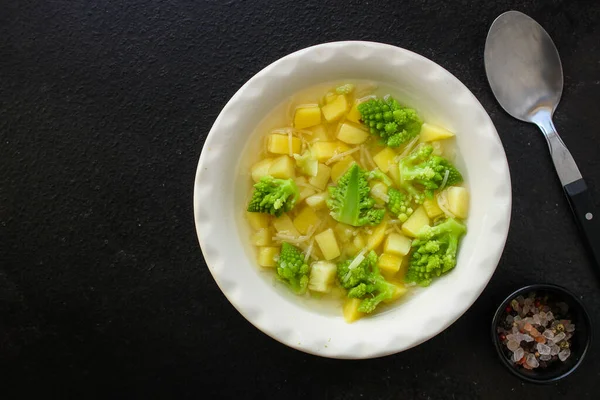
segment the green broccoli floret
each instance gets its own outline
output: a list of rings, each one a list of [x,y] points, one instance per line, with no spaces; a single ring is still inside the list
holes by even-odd
[[[358,110],[361,115],[361,119],[365,125],[369,128],[371,133],[380,137],[385,144],[390,147],[397,147],[409,141],[419,135],[422,124],[423,123],[414,109],[403,107],[392,97],[388,97],[384,99],[371,99],[358,105]]]
[[[330,210],[330,214],[335,220],[352,226],[377,225],[381,222],[385,213],[383,209],[374,209],[375,201],[370,195],[370,189],[368,184],[367,175],[357,164],[353,164],[343,176],[338,179],[337,186],[328,186],[329,195],[326,203]]]
[[[401,186],[413,199],[418,204],[422,204],[425,198],[433,198],[433,194],[435,190],[440,188],[443,182],[445,186],[454,185],[462,182],[462,176],[458,170],[447,160],[442,157],[432,154],[434,149],[431,145],[425,144],[419,146],[415,149],[406,157],[400,160],[399,167]],[[446,174],[449,175],[445,180]]]
[[[349,94],[353,92],[355,88],[355,85],[351,84],[343,84],[345,85],[338,86],[335,90],[335,92],[339,95],[344,95]]]
[[[460,237],[466,232],[466,227],[461,223],[451,218],[446,220],[438,225],[432,227],[426,226],[418,233],[416,238],[412,241],[413,252],[410,259],[407,273],[405,278],[406,282],[413,282],[423,286],[427,286],[432,282],[433,278],[447,272],[455,267],[456,263],[456,256]]]
[[[367,177],[369,181],[375,179],[375,180],[379,180],[385,184],[387,186],[392,186],[393,183],[391,179],[384,173],[378,168],[376,168],[368,173],[368,177]]]
[[[306,150],[301,154],[303,155],[295,154],[293,156],[296,161],[296,164],[301,171],[305,174],[309,176],[317,176],[318,170],[318,160],[315,158],[310,150]]]
[[[291,179],[279,179],[269,176],[265,176],[253,186],[255,188],[248,206],[247,211],[252,212],[266,213],[274,215],[278,217],[284,212],[290,211],[295,205],[299,197],[299,191],[295,182]]]
[[[387,282],[380,272],[377,266],[377,256],[374,251],[370,251],[359,264],[350,269],[353,264],[353,260],[348,260],[338,263],[337,270],[340,283],[344,288],[348,289],[347,297],[352,298],[363,298],[358,308],[359,312],[372,313],[381,302],[392,297],[394,292],[394,285]]]
[[[280,280],[284,282],[297,294],[304,294],[307,288],[309,279],[309,266],[304,260],[304,255],[301,250],[286,242],[283,242],[281,248],[280,254],[277,263],[277,273]]]
[[[402,192],[394,188],[389,188],[388,191],[389,200],[387,206],[389,211],[398,218],[401,222],[405,222],[408,218],[414,211],[411,205],[411,197],[405,193]]]

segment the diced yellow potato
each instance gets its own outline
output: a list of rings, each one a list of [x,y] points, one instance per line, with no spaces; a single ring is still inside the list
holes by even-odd
[[[289,141],[289,136],[281,134],[271,134],[268,138],[267,148],[269,152],[276,154],[289,154],[290,150]],[[292,137],[292,145],[291,147],[292,153],[298,153],[301,151],[302,143],[300,139],[296,137]]]
[[[330,104],[331,103],[337,98],[337,94],[333,92],[329,92],[325,95],[324,99],[326,104]]]
[[[345,302],[343,306],[343,312],[344,318],[347,323],[352,323],[366,315],[358,310],[362,299],[352,298],[348,298]]]
[[[334,228],[335,233],[342,243],[350,242],[354,237],[354,236],[356,229],[353,227],[349,225],[342,223],[337,223]]]
[[[324,258],[327,260],[331,260],[337,257],[341,254],[333,230],[330,228],[314,236],[315,240],[323,254]]]
[[[430,224],[429,218],[423,206],[419,206],[402,226],[402,231],[408,236],[412,237],[416,237],[421,228]]]
[[[359,126],[353,124],[348,122],[345,122],[341,124],[337,133],[337,139],[349,144],[360,144],[366,141],[369,137],[369,133]]]
[[[327,142],[331,140],[328,131],[327,127],[324,125],[320,124],[309,129],[312,133],[311,140],[312,142],[321,141]]]
[[[299,232],[296,228],[288,214],[283,214],[279,217],[274,219],[273,224],[274,228],[279,232],[294,236],[300,236]]]
[[[432,199],[427,199],[423,202],[423,206],[429,218],[433,219],[443,214],[443,213],[442,209],[438,206],[438,203],[436,198]]]
[[[309,178],[309,183],[313,186],[319,189],[324,190],[326,187],[330,177],[331,173],[331,168],[325,165],[320,163],[318,166],[318,171],[316,176]]]
[[[391,298],[389,299],[384,300],[385,303],[389,303],[393,302],[403,296],[408,292],[408,290],[402,283],[396,282],[391,282],[394,286],[394,291]]]
[[[391,148],[387,147],[381,151],[374,156],[373,160],[382,172],[386,173],[390,170],[390,166],[394,163],[394,159],[397,155]]]
[[[313,195],[306,198],[306,204],[311,207],[315,209],[323,208],[326,204],[327,194],[326,192],[322,192]]]
[[[252,178],[254,182],[258,182],[262,177],[268,175],[270,167],[274,159],[272,158],[266,158],[254,164],[251,168],[251,172]]]
[[[356,162],[353,157],[349,155],[344,157],[339,161],[333,164],[331,168],[331,179],[335,184],[339,178],[349,169],[352,164]]]
[[[385,236],[385,232],[387,228],[387,223],[388,222],[384,221],[374,229],[372,233],[367,240],[367,246],[368,250],[375,250],[380,246],[383,241]]]
[[[295,178],[295,163],[292,158],[286,155],[282,155],[274,160],[270,166],[268,174],[275,178],[286,179],[291,179]]]
[[[405,256],[410,252],[412,240],[407,237],[403,235],[398,233],[393,232],[388,235],[384,244],[384,253],[400,256]]]
[[[298,202],[300,202],[315,194],[316,192],[313,188],[307,187],[302,187],[304,188],[299,188],[300,192],[299,195]]]
[[[378,266],[383,275],[391,276],[397,273],[400,269],[403,260],[401,256],[384,253],[379,257]]]
[[[468,216],[469,202],[469,194],[466,188],[453,186],[447,189],[448,210],[457,217],[463,219]]]
[[[388,174],[392,180],[395,185],[400,186],[401,184],[401,179],[399,170],[399,166],[398,164],[394,162],[394,163],[390,164]]]
[[[250,224],[253,229],[258,230],[268,227],[271,219],[271,217],[269,214],[253,212],[247,212],[246,215],[248,220]]]
[[[272,244],[272,240],[273,234],[272,228],[263,228],[253,233],[251,238],[252,242],[255,246],[269,246]]]
[[[319,218],[311,207],[305,206],[297,215],[293,222],[295,227],[302,235],[306,235],[309,230],[313,227],[316,227],[319,222]]]
[[[329,292],[333,283],[334,283],[337,271],[337,267],[334,263],[326,261],[318,261],[312,264],[310,273],[308,286],[309,290],[317,292],[325,293]]]
[[[357,99],[346,116],[346,119],[355,123],[360,123],[361,115],[358,109],[358,106],[360,103]]]
[[[427,123],[423,123],[420,133],[420,142],[426,142],[447,139],[455,136],[453,133],[442,127],[441,127]]]
[[[347,98],[343,95],[338,95],[334,101],[322,107],[322,111],[323,115],[328,122],[332,122],[337,120],[343,116],[347,112],[348,106]]]
[[[307,107],[300,107],[295,110],[294,119],[294,127],[298,129],[302,129],[318,125],[321,123],[321,108],[317,105]]]
[[[351,150],[347,144],[339,141],[334,142],[315,142],[312,146],[311,150],[315,158],[321,162],[325,162],[335,155]]]
[[[275,259],[279,252],[280,251],[278,247],[272,247],[260,247],[258,250],[258,264],[263,267],[275,267],[276,263]]]

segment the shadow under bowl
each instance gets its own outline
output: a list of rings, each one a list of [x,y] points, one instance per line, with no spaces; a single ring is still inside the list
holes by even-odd
[[[501,304],[495,313],[492,323],[492,339],[500,359],[510,372],[522,379],[535,383],[551,383],[566,377],[579,367],[589,348],[592,336],[590,317],[580,300],[574,294],[559,286],[548,284],[534,284],[519,289],[508,296]],[[559,361],[549,364],[547,368],[537,368],[528,370],[514,363],[511,358],[512,352],[501,342],[497,329],[507,316],[506,309],[514,298],[520,295],[526,297],[530,292],[535,292],[537,296],[548,296],[548,303],[563,302],[569,306],[568,317],[560,319],[570,319],[575,326],[570,348],[572,354],[563,362]]]

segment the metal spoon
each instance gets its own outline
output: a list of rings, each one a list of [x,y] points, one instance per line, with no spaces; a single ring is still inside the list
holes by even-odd
[[[536,124],[542,131],[548,143],[555,167],[578,224],[597,265],[600,266],[600,213],[594,205],[587,187],[573,158],[558,134],[552,121],[552,117],[561,97],[563,85],[563,76],[561,62],[556,47],[548,34],[536,21],[524,14],[516,11],[509,11],[502,14],[493,22],[486,40],[484,55],[486,74],[494,95],[504,110],[516,119]]]

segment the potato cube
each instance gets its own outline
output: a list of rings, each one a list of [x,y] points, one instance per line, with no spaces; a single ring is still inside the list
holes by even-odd
[[[345,156],[339,161],[333,164],[331,168],[331,179],[335,184],[341,176],[350,168],[350,166],[356,162],[352,156]]]
[[[275,267],[276,263],[275,258],[279,253],[280,249],[277,247],[272,247],[260,247],[258,250],[258,264],[263,267]]]
[[[293,223],[291,219],[288,214],[284,214],[279,217],[274,219],[273,225],[277,232],[278,232],[294,236],[300,236],[300,234]]]
[[[331,260],[337,257],[341,254],[333,230],[330,228],[314,236],[315,240],[323,254],[324,258],[327,260]]]
[[[374,156],[373,160],[382,172],[386,173],[390,170],[390,166],[394,164],[394,159],[396,156],[396,154],[391,148],[387,147],[381,151]]]
[[[269,214],[253,212],[246,212],[246,216],[250,224],[253,229],[258,230],[268,227],[271,217]]]
[[[421,128],[420,135],[420,142],[427,142],[446,139],[456,136],[453,133],[444,128],[434,125],[428,123],[424,123]]]
[[[447,192],[448,210],[457,217],[463,219],[468,216],[469,202],[469,194],[466,188],[453,186],[448,188]]]
[[[270,166],[268,174],[275,178],[286,179],[291,179],[295,178],[295,163],[292,158],[286,155],[282,155],[274,160]]]
[[[327,142],[331,140],[328,131],[327,127],[321,124],[308,129],[312,132],[311,141],[314,142],[318,141]]]
[[[378,265],[381,271],[385,276],[392,276],[398,272],[403,261],[402,257],[395,255],[384,253],[379,257]]]
[[[262,177],[268,175],[270,167],[274,159],[272,158],[266,158],[254,164],[251,168],[251,172],[252,178],[254,182],[258,182]]]
[[[365,239],[361,234],[357,234],[354,238],[353,240],[353,244],[360,250],[361,250],[366,246],[366,242]]]
[[[319,218],[311,207],[305,206],[297,215],[293,222],[295,227],[302,235],[306,235],[311,228],[312,227],[316,227],[320,220]]]
[[[423,206],[419,206],[402,226],[402,230],[407,236],[412,237],[416,237],[421,228],[430,224],[429,218]]]
[[[360,123],[361,115],[358,109],[358,105],[361,103],[358,100],[354,102],[354,103],[350,110],[346,116],[346,119],[355,123]]]
[[[294,116],[294,127],[298,129],[302,129],[318,125],[321,123],[321,108],[317,105],[313,105],[306,107],[300,107],[296,108]]]
[[[325,165],[320,163],[318,166],[318,171],[316,176],[309,178],[309,183],[313,186],[319,189],[324,190],[326,187],[330,177],[331,173],[331,168]]]
[[[391,282],[394,286],[394,291],[391,298],[383,301],[385,303],[391,303],[405,295],[408,291],[406,287],[401,283],[397,282]]]
[[[315,194],[316,192],[313,188],[307,187],[301,187],[300,189],[299,187],[300,192],[299,194],[298,203],[302,201]]]
[[[388,191],[388,186],[381,182],[372,180],[369,184],[371,188],[371,195],[375,200],[378,204],[385,204],[386,200],[388,197],[387,193]]]
[[[350,242],[354,237],[355,232],[355,228],[349,225],[342,223],[337,223],[335,227],[334,228],[335,233],[342,243]]]
[[[333,102],[329,103],[322,107],[322,112],[327,122],[331,122],[336,121],[344,115],[347,111],[348,107],[348,103],[346,97],[343,95],[338,95]]]
[[[313,195],[307,198],[306,199],[306,204],[311,207],[315,209],[323,208],[326,204],[327,194],[326,192],[322,192]]]
[[[312,264],[310,273],[308,286],[309,290],[317,292],[325,293],[329,292],[333,283],[334,283],[337,271],[337,267],[334,263],[325,261],[318,261]]]
[[[271,134],[268,138],[267,147],[268,151],[275,154],[289,154],[290,150],[289,139],[289,135],[277,134]],[[291,147],[292,153],[300,153],[302,145],[302,143],[300,139],[296,137],[292,137],[292,145]]]
[[[390,164],[388,174],[392,180],[395,185],[400,186],[401,184],[401,179],[399,170],[399,166],[398,164],[394,162],[394,163]]]
[[[324,99],[326,104],[329,104],[336,100],[337,96],[337,94],[333,92],[329,92],[325,95]]]
[[[398,233],[392,232],[388,236],[384,244],[384,253],[400,256],[404,256],[408,254],[411,249],[411,245],[412,241],[407,237],[403,235]]]
[[[365,142],[369,138],[369,133],[363,129],[359,126],[347,122],[341,124],[337,133],[337,139],[349,144],[360,144]]]
[[[427,199],[423,202],[423,206],[429,218],[433,219],[443,214],[443,213],[442,209],[438,206],[437,198],[432,198],[434,199]]]
[[[318,161],[323,162],[328,160],[335,155],[348,151],[351,148],[343,142],[335,141],[337,142],[315,142],[312,146],[311,150],[313,155]]]
[[[361,303],[361,299],[353,298],[348,298],[345,302],[343,306],[343,312],[344,318],[347,323],[352,323],[366,315],[358,310]]]
[[[368,250],[374,250],[378,248],[383,241],[385,236],[385,232],[387,228],[387,222],[383,221],[380,225],[377,226],[369,236],[367,240],[367,246]]]
[[[272,243],[273,232],[271,228],[263,228],[253,233],[251,238],[252,242],[255,246],[270,246]]]

